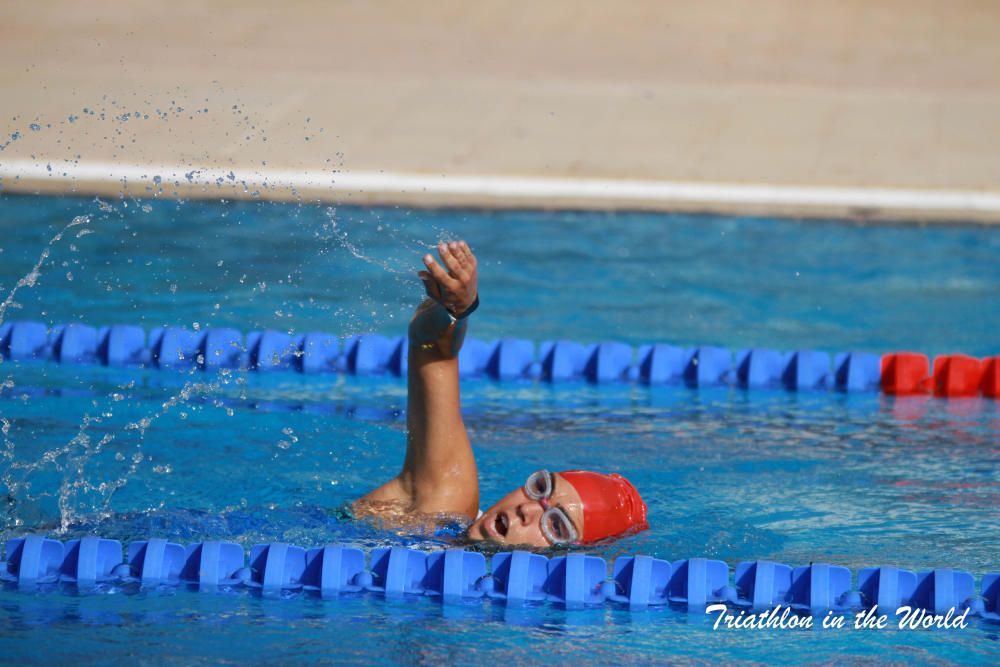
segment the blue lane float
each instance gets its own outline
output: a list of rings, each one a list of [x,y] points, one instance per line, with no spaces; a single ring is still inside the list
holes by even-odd
[[[616,342],[608,342],[586,345],[571,341],[542,342],[539,348],[540,370],[539,379],[552,382],[587,380],[598,383],[634,381],[640,378],[640,367],[632,365],[633,351],[630,346]],[[531,363],[526,357],[522,363],[527,362],[531,371]]]
[[[878,607],[891,613],[903,605],[940,615],[952,610],[1000,622],[1000,572],[984,575],[977,595],[972,573],[944,568],[917,572],[890,567],[868,568],[859,571],[855,586],[849,569],[821,562],[798,567],[762,560],[739,563],[732,574],[724,561],[698,558],[669,561],[642,555],[618,557],[609,574],[604,558],[577,552],[550,558],[526,551],[500,552],[488,559],[481,553],[456,549],[428,552],[401,547],[375,548],[368,556],[360,549],[336,544],[308,549],[285,543],[255,544],[248,555],[239,544],[217,541],[181,545],[157,538],[129,543],[124,553],[120,542],[89,536],[64,543],[38,534],[8,540],[0,580],[24,590],[63,584],[78,589],[135,584],[147,588],[184,586],[210,592],[225,587],[243,587],[269,595],[306,590],[324,598],[367,593],[403,599],[414,596],[432,596],[448,603],[490,598],[512,605],[555,603],[570,610],[616,603],[634,611],[666,605],[702,613],[708,604],[721,603],[757,610],[786,606],[805,614],[819,615],[828,611],[849,612]]]
[[[274,543],[252,547],[250,555],[250,579],[246,584],[269,592],[285,590],[296,590],[302,587],[306,563],[306,549],[283,543]]]
[[[735,569],[734,582],[736,590],[735,603],[755,610],[772,608],[786,599],[792,586],[792,568],[786,565],[765,560],[740,563]],[[861,579],[859,574],[859,587],[861,584]]]
[[[684,351],[682,376],[685,384],[691,388],[699,387],[731,384],[733,374],[732,352],[724,348],[707,346],[694,348]]]
[[[546,600],[545,584],[548,577],[548,559],[541,555],[520,551],[496,554],[491,560],[491,577],[484,580],[483,586],[489,596],[493,598],[505,600],[511,603],[519,603]]]
[[[670,562],[646,556],[639,555],[631,557],[623,557],[616,559],[613,569],[612,580],[603,584],[604,593],[607,600],[628,605],[630,609],[639,610],[652,606],[662,606],[668,603],[668,587],[670,579]]]
[[[872,605],[876,604],[882,608],[896,608],[903,605],[905,601],[912,598],[916,587],[917,578],[916,573],[892,567],[864,568],[858,572],[858,590],[863,600]]]
[[[690,609],[702,609],[709,603],[726,601],[730,595],[728,567],[724,561],[701,558],[691,558],[671,563],[671,574],[668,584],[668,601],[686,606]]]
[[[77,584],[80,588],[92,587],[99,583],[104,583],[116,580],[124,573],[122,569],[122,546],[118,541],[91,537],[66,542],[63,561],[60,571],[60,580]]]
[[[429,554],[426,559],[426,573],[424,577],[424,590],[427,595],[441,596],[448,601],[482,597],[486,590],[478,584],[486,578],[487,568],[485,556],[480,553],[453,549]]]
[[[851,353],[837,353],[834,358],[834,386],[839,389],[850,391],[878,391],[881,386],[881,356],[864,352],[853,352]]]
[[[0,572],[0,576],[4,581],[15,582],[23,586],[32,586],[38,584],[47,584],[59,581],[65,554],[65,548],[62,542],[38,536],[28,536],[8,541],[6,545],[6,568]]]
[[[641,382],[651,385],[677,384],[681,381],[684,367],[685,351],[681,348],[666,344],[657,344],[641,346],[638,351],[639,367],[639,378]]]
[[[303,590],[318,592],[323,597],[329,597],[344,593],[359,593],[365,590],[365,585],[371,583],[371,576],[366,572],[364,552],[359,549],[335,545],[329,545],[322,548],[311,549],[306,552],[306,566],[302,573]]]
[[[185,560],[185,549],[180,545],[161,538],[156,538],[146,541],[131,542],[128,546],[126,561],[129,568],[129,574],[138,572],[138,579],[143,586],[154,587],[161,585],[177,586],[180,582],[180,577]]]
[[[820,613],[826,610],[841,611],[861,607],[860,594],[852,590],[852,574],[847,568],[819,563],[815,563],[804,567],[793,568],[791,575],[791,585],[788,596],[792,608],[811,613]]]

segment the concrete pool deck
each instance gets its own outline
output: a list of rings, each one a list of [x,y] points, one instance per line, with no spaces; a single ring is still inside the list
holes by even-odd
[[[244,197],[386,204],[616,208],[891,219],[1000,221],[1000,5],[987,1],[850,0],[809,5],[791,0],[729,0],[725,2],[423,2],[199,2],[80,3],[54,2],[0,5],[0,84],[3,90],[0,186],[4,191]]]

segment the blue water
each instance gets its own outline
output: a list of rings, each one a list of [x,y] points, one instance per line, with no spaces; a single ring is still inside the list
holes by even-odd
[[[698,216],[336,208],[308,205],[2,197],[0,202],[0,297],[29,272],[50,240],[76,216],[90,216],[53,243],[35,284],[19,287],[5,319],[260,329],[400,334],[421,292],[413,273],[426,246],[441,237],[466,237],[480,256],[482,306],[471,323],[473,336],[747,346],[1000,354],[1000,232],[986,227],[889,227]],[[495,383],[479,380],[463,384],[465,413],[479,464],[484,507],[539,468],[590,467],[627,473],[648,500],[652,530],[594,550],[606,559],[639,552],[663,558],[773,559],[798,566],[817,559],[853,568],[887,563],[913,569],[950,566],[981,574],[1000,568],[1000,403],[988,400],[893,399],[872,394]],[[368,548],[398,543],[440,549],[446,538],[395,534],[343,519],[336,509],[398,471],[404,447],[405,384],[393,379],[127,371],[7,361],[0,365],[0,416],[8,425],[0,462],[0,500],[0,539],[43,530],[65,539],[92,533],[128,541],[156,535],[187,541],[225,538],[245,545],[281,540],[309,547],[339,541]],[[139,593],[121,589],[94,595],[0,591],[1,661],[102,663],[124,659],[182,663],[325,661],[402,663],[743,661],[785,663],[842,661],[991,663],[996,659],[1000,626],[983,622],[952,631],[712,631],[710,618],[667,609],[638,613],[616,610],[507,609],[500,604],[441,605],[431,601],[264,599],[245,593]]]

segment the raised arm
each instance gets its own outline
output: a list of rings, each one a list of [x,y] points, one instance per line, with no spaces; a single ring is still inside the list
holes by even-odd
[[[445,513],[466,515],[471,519],[477,518],[479,498],[477,469],[460,410],[458,356],[467,328],[467,317],[477,303],[477,262],[467,244],[460,241],[439,244],[440,264],[429,254],[422,258],[427,270],[419,272],[429,298],[418,307],[409,327],[409,339],[407,425],[408,429],[407,449],[402,470],[396,477],[361,498],[354,506],[359,514],[370,514],[383,504],[403,505],[405,510],[428,514]]]

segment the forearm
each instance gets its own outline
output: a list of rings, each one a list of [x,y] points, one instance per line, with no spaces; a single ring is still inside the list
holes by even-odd
[[[436,350],[411,349],[409,364],[407,418],[407,450],[403,468],[404,474],[412,476],[414,481],[424,480],[437,484],[439,478],[450,477],[455,464],[474,465],[470,444],[461,414],[458,363],[456,358],[442,358]]]

